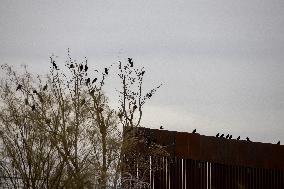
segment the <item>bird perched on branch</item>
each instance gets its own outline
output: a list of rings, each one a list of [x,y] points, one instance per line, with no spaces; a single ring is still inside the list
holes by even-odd
[[[83,70],[83,66],[84,65],[80,64],[79,69],[81,72]]]
[[[195,128],[192,132],[192,133],[196,133],[197,130]]]
[[[22,85],[20,84],[19,84],[16,89],[16,91],[21,90],[22,89]]]
[[[106,69],[104,70],[106,75],[108,75],[108,68],[104,68]]]
[[[92,82],[92,84],[96,82],[97,80],[97,78],[94,78]]]
[[[133,108],[133,110],[137,109],[137,105],[134,105]]]
[[[58,68],[55,62],[56,61],[52,61],[52,64],[55,69],[58,70]]]
[[[130,65],[130,67],[133,67],[133,63],[132,58],[128,58],[128,61]]]
[[[146,95],[149,99],[150,97],[151,99],[152,95],[151,93],[147,93]]]
[[[86,63],[84,70],[86,73],[88,69],[88,67]]]
[[[35,109],[35,105],[33,104],[31,107],[33,112]]]
[[[90,78],[87,78],[86,80],[86,84],[87,86],[90,82]]]
[[[74,68],[74,64],[70,64],[70,67],[68,68]]]
[[[43,91],[47,90],[47,86],[48,88],[47,84],[43,87]]]
[[[94,95],[95,90],[93,88],[90,92],[90,95]]]

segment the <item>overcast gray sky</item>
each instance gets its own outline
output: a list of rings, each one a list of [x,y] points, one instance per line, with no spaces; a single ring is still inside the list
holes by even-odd
[[[14,65],[27,64],[34,72],[45,73],[49,66],[49,56],[54,53],[64,60],[68,47],[72,52],[72,56],[78,59],[88,57],[91,66],[104,66],[128,57],[133,57],[135,63],[146,67],[147,73],[146,77],[147,87],[161,83],[165,84],[153,99],[145,107],[144,126],[157,128],[161,125],[170,130],[187,131],[191,132],[195,127],[201,134],[214,135],[218,132],[244,137],[248,136],[255,141],[270,142],[274,143],[280,140],[284,141],[284,0],[250,0],[246,1],[226,0],[140,0],[93,0],[85,1],[69,0],[54,1],[48,0],[24,1],[1,0],[0,9],[0,64],[6,63]]]

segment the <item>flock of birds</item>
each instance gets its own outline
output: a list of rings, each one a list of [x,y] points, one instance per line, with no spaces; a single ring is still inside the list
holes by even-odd
[[[73,69],[76,67],[78,67],[78,71],[81,72],[83,71],[86,72],[88,71],[87,61],[85,65],[81,64],[77,65],[72,64],[74,63],[68,64],[67,63],[68,68]],[[91,82],[91,78],[87,78],[85,81],[85,83],[87,86],[91,84],[91,83],[94,84],[97,80],[97,78],[94,78]],[[42,103],[43,99],[40,93],[38,93],[38,91],[34,89],[32,92],[36,95],[37,95],[40,101],[41,101]],[[57,65],[54,60],[51,59],[51,62],[52,66],[55,70],[59,70],[58,66]],[[133,67],[134,63],[132,59],[133,58],[128,58],[128,62],[130,67]],[[22,90],[24,85],[18,84],[16,88],[16,91]],[[104,68],[104,73],[102,74],[108,75],[109,73],[109,68]],[[36,108],[35,104],[31,105],[30,106],[33,112],[34,110],[35,112]],[[42,90],[45,91],[47,90],[48,86],[47,84],[43,86]],[[29,105],[28,99],[25,99],[25,105]],[[82,106],[85,102],[85,99],[83,99],[81,103]],[[142,71],[140,74],[143,76],[145,72],[146,71]],[[146,95],[148,96],[146,97],[151,97],[152,94],[150,93]],[[132,108],[136,109],[137,107],[136,105]],[[92,89],[91,94],[93,91]],[[97,71],[96,69],[95,71]]]
[[[228,134],[225,136],[225,134],[223,134],[217,133],[216,136],[218,138],[232,139],[232,135]],[[252,141],[248,138],[250,137],[246,137],[246,141],[250,142]],[[192,132],[193,134],[197,132],[197,131],[195,128]],[[236,139],[236,140],[240,140],[241,138],[239,135]],[[160,129],[163,130],[164,129],[163,126],[160,126]],[[278,140],[277,145],[280,145],[280,141],[279,142]]]
[[[217,133],[216,136],[217,138],[221,138],[232,139],[232,135],[228,134],[226,136],[223,134]],[[84,70],[86,73],[88,69],[87,63],[84,67],[81,63],[79,66],[79,70],[82,71]],[[128,61],[130,65],[130,67],[133,67],[133,62],[132,58],[128,58]],[[57,71],[58,69],[58,68],[55,62],[56,61],[52,61],[53,69],[54,67]],[[22,88],[22,86],[23,85],[19,84],[16,89],[16,91],[21,90]],[[107,76],[109,72],[109,69],[105,67],[104,72]],[[86,80],[86,85],[90,84],[91,80],[92,79],[88,78]],[[74,65],[75,64],[70,64],[69,68],[75,68]],[[97,78],[95,78],[92,80],[92,84],[96,82],[97,80]],[[43,88],[43,91],[47,90],[47,85],[46,84]],[[34,112],[35,109],[35,105],[32,105],[31,107]],[[248,138],[250,137],[246,137],[246,141],[250,142],[252,141]],[[35,90],[33,90],[33,93],[39,95],[37,91]],[[195,128],[192,132],[193,134],[197,132],[197,131]],[[236,139],[236,140],[240,140],[241,138],[239,135]],[[161,131],[162,130],[164,129],[163,126],[160,126]],[[26,106],[28,103],[28,102],[26,99],[25,102]],[[278,140],[277,145],[280,145],[280,141],[279,142]],[[143,71],[142,74],[143,76],[144,72],[146,71]]]

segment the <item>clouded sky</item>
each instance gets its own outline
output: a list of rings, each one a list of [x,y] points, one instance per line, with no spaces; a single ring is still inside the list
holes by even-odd
[[[27,64],[33,72],[45,73],[49,66],[49,56],[53,53],[65,60],[67,48],[71,48],[72,56],[80,60],[86,56],[92,66],[104,66],[128,57],[133,57],[135,63],[146,67],[147,72],[146,87],[155,86],[161,82],[164,84],[157,94],[147,105],[145,109],[144,126],[157,128],[161,125],[170,130],[187,131],[191,132],[195,127],[201,134],[214,135],[218,132],[243,137],[249,136],[254,141],[270,142],[274,143],[280,140],[284,141],[284,0],[253,0],[247,1],[225,0],[174,0],[121,0],[117,1],[99,0],[79,1],[75,0],[57,1],[44,0],[34,1],[22,1],[2,0],[0,7],[0,64],[6,63],[14,65]]]

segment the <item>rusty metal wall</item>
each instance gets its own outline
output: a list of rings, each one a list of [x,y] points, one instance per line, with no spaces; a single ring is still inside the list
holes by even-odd
[[[169,164],[167,163],[166,158],[155,159],[155,162],[164,162],[164,168],[153,174],[151,180],[151,188],[156,189],[284,189],[284,172],[281,170],[270,169],[228,165],[207,162],[196,160],[188,159],[172,158]]]
[[[139,132],[143,133],[143,137],[150,139],[166,148],[170,155],[169,157],[149,157],[149,171],[148,181],[153,189],[284,189],[284,145],[279,145],[251,142],[204,136],[196,134],[149,129],[143,128],[139,128]],[[161,169],[155,170],[154,165],[159,165]],[[132,165],[136,168],[131,170],[136,170],[137,165]],[[136,173],[138,177],[141,170]]]

